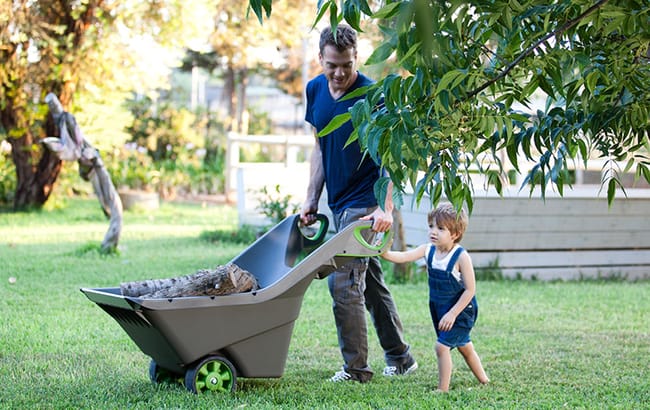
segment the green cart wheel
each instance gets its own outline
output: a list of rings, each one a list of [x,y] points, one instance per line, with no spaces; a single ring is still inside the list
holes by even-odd
[[[177,383],[183,383],[183,375],[172,372],[166,369],[161,367],[153,360],[151,360],[149,368],[149,377],[153,384],[166,383],[172,384]]]
[[[231,392],[235,391],[236,385],[236,372],[234,366],[226,358],[219,356],[208,356],[200,361],[195,367],[188,369],[185,375],[185,385],[186,389],[194,393],[213,392]]]

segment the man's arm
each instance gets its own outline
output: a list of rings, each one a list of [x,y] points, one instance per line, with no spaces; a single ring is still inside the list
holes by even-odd
[[[322,157],[318,136],[315,135],[315,143],[311,154],[310,165],[310,175],[306,198],[301,209],[300,217],[303,224],[310,225],[316,221],[315,215],[318,210],[318,205],[325,181]]]

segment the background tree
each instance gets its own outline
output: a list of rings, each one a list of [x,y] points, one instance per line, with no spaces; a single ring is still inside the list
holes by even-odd
[[[242,130],[242,115],[246,106],[246,90],[250,73],[281,64],[302,63],[288,58],[288,51],[297,49],[302,46],[303,37],[308,34],[308,28],[305,24],[311,17],[316,6],[313,0],[290,1],[286,0],[276,0],[274,5],[276,13],[261,26],[250,24],[248,18],[250,11],[247,3],[236,0],[216,1],[216,11],[214,19],[214,30],[208,40],[214,52],[220,61],[224,80],[224,103],[229,121],[227,129]]]
[[[129,42],[136,37],[143,41],[155,34],[157,43],[170,44],[176,39],[183,37],[193,25],[185,24],[185,19],[192,20],[193,16],[187,13],[196,11],[201,1],[165,0],[143,4],[136,0],[97,0],[79,1],[12,0],[0,2],[0,135],[8,140],[12,148],[12,157],[16,170],[16,193],[14,197],[14,208],[39,207],[47,200],[61,168],[60,160],[39,145],[44,136],[54,136],[55,130],[44,128],[46,112],[43,97],[49,92],[56,94],[65,108],[71,111],[75,96],[125,93],[143,84],[149,84],[157,76],[142,71],[139,58]]]
[[[367,0],[320,0],[316,23],[329,14],[329,22],[334,26],[344,20],[358,30],[366,17],[379,26],[385,36],[366,63],[373,64],[393,58],[406,74],[389,74],[367,90],[368,97],[346,114],[332,121],[331,128],[351,118],[357,131],[354,136],[375,160],[384,164],[396,186],[395,195],[399,204],[405,186],[411,186],[418,202],[428,193],[435,204],[444,195],[458,207],[466,204],[471,212],[473,188],[470,175],[477,170],[502,194],[505,173],[510,166],[519,172],[522,160],[534,163],[523,182],[532,191],[539,185],[542,197],[549,186],[555,186],[561,195],[569,181],[567,171],[573,162],[599,157],[605,160],[603,184],[607,189],[609,203],[615,198],[619,172],[633,170],[637,176],[650,182],[650,116],[650,6],[647,1],[583,0],[542,2],[535,0],[448,1],[444,2],[421,0],[383,2],[372,10]],[[250,0],[250,5],[260,20],[271,14],[271,2]],[[516,107],[532,109],[531,96],[542,94],[546,100],[545,107],[532,114]],[[382,204],[388,178],[377,183],[376,192]]]

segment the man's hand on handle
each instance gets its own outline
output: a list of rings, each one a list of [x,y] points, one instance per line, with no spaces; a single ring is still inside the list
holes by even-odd
[[[300,213],[300,220],[304,226],[309,226],[317,221],[316,215],[319,208],[311,203],[305,202],[302,207]]]
[[[393,218],[392,213],[387,213],[379,207],[377,207],[374,212],[359,219],[362,220],[373,220],[372,230],[376,232],[385,232],[389,230],[392,226],[393,222]]]

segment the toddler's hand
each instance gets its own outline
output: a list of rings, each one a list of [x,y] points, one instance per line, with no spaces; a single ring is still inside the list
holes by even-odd
[[[384,238],[384,234],[382,233],[377,235],[374,241],[373,246],[377,247],[382,245]],[[385,252],[391,249],[393,241],[393,238],[391,237],[387,245],[384,250],[384,252]]]
[[[444,315],[443,316],[440,321],[438,326],[440,331],[447,331],[451,330],[455,322],[456,317],[452,314],[449,312]]]

